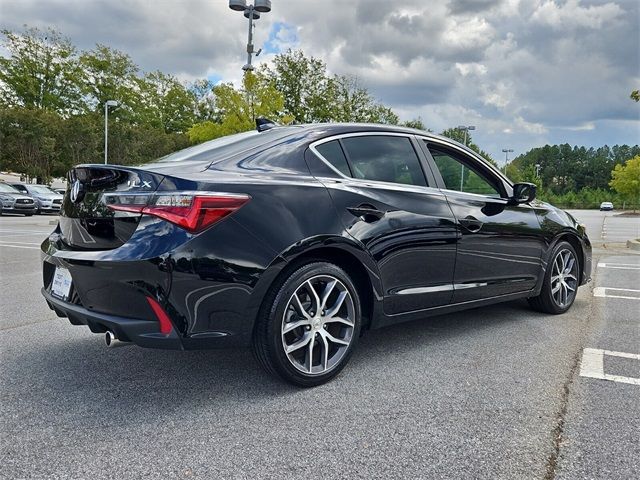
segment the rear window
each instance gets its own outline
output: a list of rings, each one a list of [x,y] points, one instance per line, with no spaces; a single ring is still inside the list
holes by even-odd
[[[334,140],[316,146],[316,150],[329,162],[345,176],[351,176],[351,172],[348,165],[345,155],[338,141]]]
[[[278,127],[262,132],[254,130],[237,134],[222,137],[170,154],[155,161],[154,163],[171,163],[185,161],[193,161],[229,157],[243,152],[248,151],[288,136],[299,131],[297,127]]]

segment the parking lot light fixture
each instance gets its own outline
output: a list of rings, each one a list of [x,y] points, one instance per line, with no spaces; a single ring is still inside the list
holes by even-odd
[[[253,4],[247,5],[246,0],[229,0],[229,8],[235,11],[243,12],[245,17],[249,20],[248,34],[247,49],[247,63],[241,68],[246,72],[254,70],[252,63],[252,56],[257,56],[261,53],[261,49],[255,51],[253,43],[253,37],[254,21],[260,18],[261,13],[267,13],[271,11],[271,0],[255,0]]]
[[[108,107],[114,107],[118,106],[118,102],[114,100],[107,100],[104,105],[105,116],[104,139],[104,164],[106,165],[108,162]]]
[[[467,146],[468,140],[468,131],[477,129],[476,128],[476,127],[472,125],[469,126],[461,125],[457,129],[464,132],[464,145]],[[462,163],[461,168],[460,190],[461,191],[463,191],[464,175],[464,166]]]
[[[506,169],[509,161],[508,154],[514,152],[514,150],[512,149],[502,149],[502,152],[505,153],[505,160],[504,169],[504,173],[506,173]]]

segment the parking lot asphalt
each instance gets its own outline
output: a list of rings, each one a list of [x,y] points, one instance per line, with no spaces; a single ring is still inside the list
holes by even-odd
[[[1,217],[0,228],[0,477],[5,478],[328,478],[486,478],[524,479],[635,478],[640,468],[640,385],[619,380],[640,378],[640,322],[640,257],[621,243],[639,233],[640,218],[618,217],[615,212],[572,211],[585,224],[594,243],[594,282],[580,290],[571,312],[559,317],[534,313],[521,301],[408,323],[366,333],[346,370],[330,384],[308,390],[297,389],[263,374],[248,350],[182,352],[151,350],[130,346],[106,350],[101,337],[56,317],[40,296],[41,275],[38,245],[51,229],[51,217]]]

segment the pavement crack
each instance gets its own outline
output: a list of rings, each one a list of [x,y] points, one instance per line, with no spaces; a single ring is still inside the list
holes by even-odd
[[[564,431],[566,420],[565,418],[568,410],[570,387],[574,380],[580,361],[583,348],[581,346],[575,354],[573,360],[571,368],[567,378],[562,387],[562,392],[560,406],[559,410],[556,416],[556,425],[552,433],[553,437],[553,449],[547,460],[546,467],[545,480],[551,480],[555,479],[557,465],[560,454],[561,447],[564,440]]]

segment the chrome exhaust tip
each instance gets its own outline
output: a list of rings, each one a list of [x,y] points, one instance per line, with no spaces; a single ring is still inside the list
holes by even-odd
[[[120,346],[124,346],[129,344],[129,342],[124,342],[119,340],[112,331],[107,331],[105,334],[105,343],[108,348],[114,348]]]

